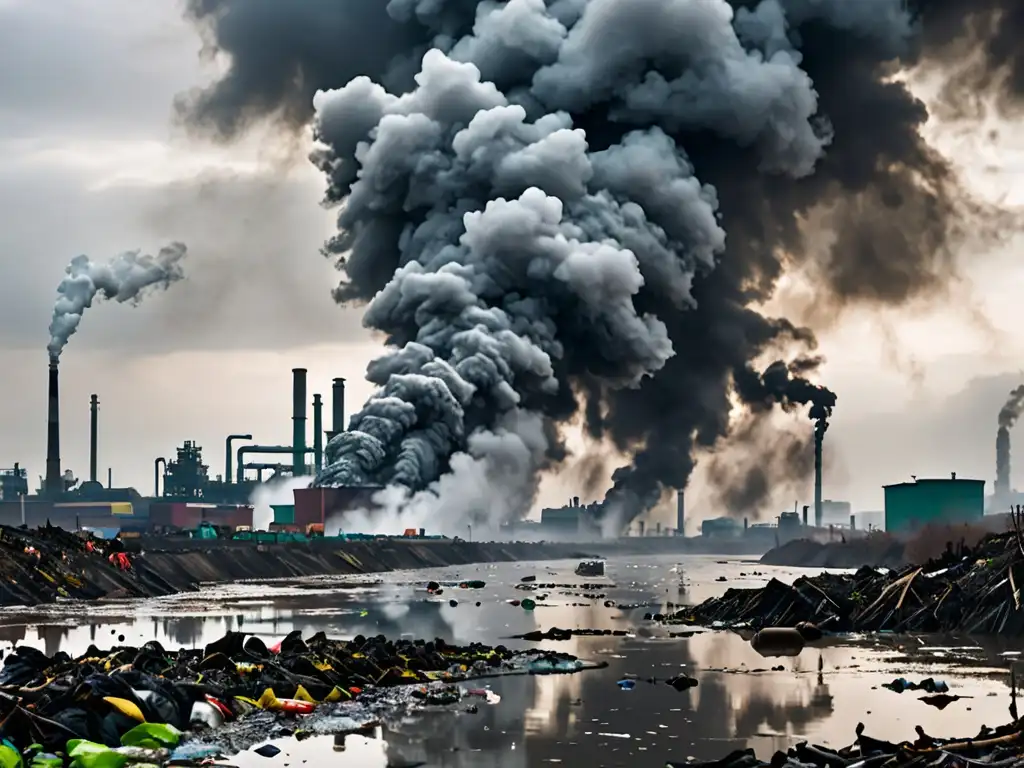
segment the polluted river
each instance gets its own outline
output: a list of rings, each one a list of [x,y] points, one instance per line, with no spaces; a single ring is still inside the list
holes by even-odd
[[[718,596],[731,587],[761,587],[772,578],[788,583],[807,572],[712,556],[609,558],[603,578],[576,576],[577,561],[491,564],[358,576],[223,585],[170,597],[133,601],[102,601],[0,611],[0,646],[8,659],[16,646],[32,646],[50,656],[63,651],[75,658],[90,648],[138,647],[154,639],[167,649],[203,649],[231,632],[258,637],[269,647],[297,630],[307,639],[321,632],[334,641],[370,637],[442,639],[457,646],[476,642],[513,649],[556,651],[602,665],[571,674],[527,674],[468,681],[460,685],[475,693],[460,700],[384,716],[348,735],[316,735],[273,723],[239,754],[227,754],[220,763],[239,767],[336,763],[371,768],[410,766],[648,766],[720,760],[733,751],[754,748],[762,761],[802,740],[837,749],[855,742],[858,722],[872,738],[898,742],[914,739],[916,726],[933,737],[974,736],[981,728],[1011,722],[1010,671],[1019,653],[1015,640],[883,633],[825,638],[791,656],[764,657],[739,633],[651,621],[651,616]],[[553,628],[608,631],[566,639],[513,639]],[[893,681],[919,682],[932,678],[926,692],[949,694],[937,700],[918,690],[894,691]],[[685,686],[667,685],[673,679],[696,681]]]

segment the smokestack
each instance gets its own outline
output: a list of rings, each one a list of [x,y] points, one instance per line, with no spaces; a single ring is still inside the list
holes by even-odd
[[[809,505],[804,505],[802,509],[803,515],[803,526],[807,528],[809,521]]]
[[[60,447],[59,402],[59,380],[58,363],[56,359],[51,359],[49,363],[47,440],[46,471],[44,489],[48,495],[58,495],[63,492],[64,488],[61,472]]]
[[[293,463],[292,470],[294,476],[298,477],[305,474],[306,431],[306,407],[307,391],[306,384],[307,370],[303,368],[294,368],[293,373]]]
[[[994,488],[995,501],[1002,503],[1008,498],[1010,490],[1010,475],[1011,471],[1010,460],[1010,439],[1008,427],[1000,427],[997,432],[996,447],[996,477]]]
[[[329,435],[330,439],[344,431],[345,427],[345,378],[334,378],[332,386],[332,425]]]
[[[322,468],[323,462],[323,433],[322,414],[323,408],[322,399],[320,394],[313,394],[313,400],[314,460],[315,471],[319,473]]]
[[[676,530],[678,536],[685,536],[685,499],[683,490],[677,491],[676,520]]]
[[[90,476],[89,478],[91,482],[97,482],[98,429],[98,395],[92,394],[90,404]]]
[[[822,526],[823,517],[822,502],[822,450],[823,436],[816,433],[814,445],[815,450],[814,461],[814,502],[815,526],[819,528]]]

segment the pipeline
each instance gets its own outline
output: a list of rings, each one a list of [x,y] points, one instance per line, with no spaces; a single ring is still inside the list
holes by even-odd
[[[253,440],[252,434],[231,434],[226,439],[225,469],[224,482],[229,485],[232,481],[232,445],[235,440]]]
[[[240,483],[244,482],[244,458],[247,453],[278,455],[294,455],[294,446],[274,446],[252,445],[243,445],[238,448],[236,452],[236,482]],[[296,477],[305,475],[305,454],[313,453],[311,448],[303,448],[303,457],[300,461],[300,466]],[[294,461],[293,463],[293,473],[295,472]]]
[[[160,493],[161,465],[165,476],[166,472],[166,459],[163,457],[157,457],[154,462],[154,498],[160,498]]]

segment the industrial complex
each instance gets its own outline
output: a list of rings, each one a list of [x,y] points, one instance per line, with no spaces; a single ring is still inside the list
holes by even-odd
[[[253,509],[249,502],[255,487],[266,479],[311,476],[322,468],[326,442],[345,429],[345,378],[333,379],[330,428],[324,429],[322,395],[307,396],[307,369],[293,368],[292,407],[293,434],[292,445],[258,445],[250,434],[230,434],[224,441],[224,473],[211,478],[201,445],[187,440],[169,457],[160,456],[154,460],[153,493],[148,497],[133,488],[113,488],[109,471],[104,485],[98,476],[99,397],[90,397],[89,479],[80,483],[69,470],[62,469],[60,454],[61,429],[58,363],[49,365],[46,470],[39,489],[31,492],[26,470],[20,465],[0,471],[0,524],[38,526],[50,523],[64,528],[130,532],[166,532],[195,529],[204,523],[236,530],[253,527]],[[780,541],[807,535],[810,529],[912,531],[932,523],[970,523],[980,520],[986,512],[985,480],[957,478],[919,479],[884,486],[885,512],[854,513],[849,502],[822,498],[822,440],[815,439],[813,520],[807,506],[782,513],[771,523],[724,518],[705,519],[699,529],[702,536],[765,536]],[[376,487],[344,488],[306,488],[294,490],[294,503],[274,507],[274,526],[279,530],[317,530],[333,536],[342,531],[341,516],[348,510],[370,507]],[[590,539],[601,538],[601,503],[585,503],[573,496],[564,507],[542,509],[539,521],[509,524],[506,535],[521,540]],[[997,476],[988,502],[989,512],[1001,512],[1019,496],[1010,489],[1009,432],[1001,427],[997,437]],[[638,536],[683,536],[687,527],[684,492],[677,493],[675,527],[638,521],[629,533]],[[307,408],[312,405],[312,446],[307,444]]]

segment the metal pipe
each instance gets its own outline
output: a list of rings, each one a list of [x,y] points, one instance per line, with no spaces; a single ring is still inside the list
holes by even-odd
[[[166,475],[166,459],[163,457],[157,457],[154,462],[154,497],[159,498],[160,494],[161,464],[163,468],[163,474]]]
[[[60,447],[59,402],[59,378],[58,363],[56,359],[51,359],[49,363],[47,440],[46,469],[44,488],[48,495],[60,495],[64,489],[61,471]]]
[[[345,378],[334,378],[332,385],[332,424],[329,439],[345,430]]]
[[[303,368],[294,368],[293,373],[293,436],[292,467],[293,475],[297,477],[305,474],[306,434],[306,408],[307,388],[306,384],[307,370]]]
[[[244,482],[244,456],[249,453],[260,454],[283,455],[294,454],[294,446],[273,446],[251,445],[243,445],[238,448],[236,452],[236,482],[240,483]],[[312,453],[312,449],[305,448],[304,454]]]
[[[224,482],[229,485],[232,481],[232,445],[235,440],[253,440],[252,434],[231,434],[226,439],[225,469]]]
[[[319,474],[323,465],[323,429],[322,416],[323,406],[322,399],[320,394],[313,394],[313,442],[314,464],[315,472]]]
[[[90,481],[94,483],[97,482],[97,464],[98,442],[98,407],[99,403],[97,394],[92,394],[90,403]]]

